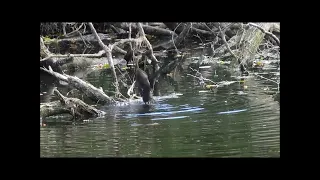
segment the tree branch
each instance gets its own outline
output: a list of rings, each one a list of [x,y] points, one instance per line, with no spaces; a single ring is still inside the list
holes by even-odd
[[[104,50],[106,52],[107,58],[113,74],[113,76],[115,79],[116,95],[119,94],[120,94],[119,87],[119,85],[115,70],[112,58],[112,53],[111,53],[112,51],[111,47],[113,46],[109,45],[110,47],[110,48],[105,45],[104,44],[101,40],[96,31],[92,23],[90,21],[89,25],[91,29],[91,30],[97,39],[99,44]]]

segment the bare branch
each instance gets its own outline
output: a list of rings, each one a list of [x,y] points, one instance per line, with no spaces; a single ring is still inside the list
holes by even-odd
[[[110,48],[105,45],[104,44],[101,40],[96,31],[92,23],[90,21],[89,25],[91,29],[91,30],[97,39],[99,44],[104,50],[106,53],[109,64],[112,70],[113,75],[115,79],[115,83],[116,91],[117,94],[120,94],[119,88],[119,84],[117,78],[114,66],[112,58],[112,54],[111,51],[113,50],[109,49],[113,46],[109,45],[110,47]]]
[[[53,71],[49,65],[49,70],[48,70],[44,68],[40,67],[40,69],[63,81],[68,83],[72,88],[76,88],[77,89],[83,93],[88,97],[94,101],[98,102],[102,104],[107,103],[111,103],[115,101],[107,95],[100,89],[95,87],[91,84],[84,81],[77,77],[72,76],[65,74],[61,74]]]
[[[147,46],[151,53],[151,57],[152,61],[156,62],[157,63],[159,62],[155,56],[154,55],[152,46],[146,37],[144,31],[142,27],[142,24],[141,23],[137,23],[138,29],[139,29],[139,33],[140,33],[144,41],[147,45]]]
[[[114,50],[122,54],[126,54],[127,52],[126,51],[122,49],[117,46],[116,46],[112,48],[114,49]]]
[[[174,38],[172,34],[172,36],[171,39],[175,48],[177,52],[179,52],[176,46],[173,38]],[[174,33],[178,27],[179,27],[181,23],[177,24],[179,25],[174,29]]]
[[[62,24],[64,24],[63,29],[64,35],[65,37],[69,37],[70,35],[77,32],[81,29],[84,24],[85,23],[81,23],[81,25],[75,30],[67,34],[66,35],[65,27],[65,23]]]
[[[221,32],[222,39],[228,50],[230,54],[236,58],[237,59],[239,58],[233,53],[228,44],[226,40],[224,31],[222,31],[220,26],[219,25],[220,34]],[[225,29],[226,31],[226,28]]]

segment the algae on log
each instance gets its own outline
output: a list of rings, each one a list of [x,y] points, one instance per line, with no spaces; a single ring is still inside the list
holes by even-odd
[[[252,58],[252,61],[254,57],[265,36],[265,33],[264,33],[259,29],[253,26],[247,25],[243,25],[243,27],[239,29],[239,33],[228,40],[228,45],[230,49],[234,49],[233,52],[239,59],[243,64],[245,64],[249,63]],[[231,55],[228,51],[227,45],[223,45],[216,49],[214,57],[227,57]],[[278,29],[279,29],[280,32],[280,27],[275,23],[257,23],[257,25],[264,29],[267,32],[271,30]]]
[[[244,39],[245,39],[245,41],[239,42],[240,48],[238,52],[238,56],[240,57],[241,61],[245,63],[246,65],[251,59],[253,60],[255,55],[256,55],[258,48],[261,44],[262,43],[265,36],[265,33],[264,33],[259,29],[253,26],[249,26],[248,30],[245,31],[242,38],[239,40]],[[275,27],[275,23],[257,23],[258,27],[259,26],[266,31],[270,31],[271,29]]]
[[[70,113],[70,110],[66,107],[62,105],[60,101],[55,101],[51,102],[45,103],[40,103],[40,117],[44,118],[47,117],[62,114]]]
[[[54,93],[58,98],[61,101],[55,101],[47,103],[41,103],[40,106],[40,117],[44,118],[47,117],[56,115],[61,114],[70,114],[76,119],[82,119],[91,117],[95,117],[104,115],[105,113],[85,103],[79,99],[75,98],[68,98],[64,96],[56,89],[54,89]]]
[[[82,35],[80,36],[61,39],[52,39],[46,40],[45,39],[44,44],[48,46],[48,49],[52,52],[62,54],[68,53],[73,54],[83,54],[88,50],[91,54],[94,53],[98,53],[100,49],[100,48],[99,44],[97,40],[92,34],[87,34],[89,35]],[[98,33],[98,35],[101,39],[103,43],[107,44],[111,43],[114,38],[109,35],[100,33]],[[119,53],[124,54],[127,52],[118,47],[115,47],[114,50]]]
[[[43,40],[41,36],[40,37],[40,58],[42,59],[47,57],[51,55],[51,53],[45,45]]]
[[[107,64],[109,64],[107,57],[95,58],[81,57],[78,57],[74,58],[73,62],[65,65],[61,67],[68,69],[76,70],[83,69],[87,68],[91,66],[96,66],[102,64],[102,65]],[[120,58],[121,59],[115,58],[114,57],[113,62],[114,66],[118,66],[117,65],[121,68],[125,66],[126,66],[126,62],[124,59]],[[108,69],[111,67],[109,65],[109,68],[105,68]]]
[[[62,104],[70,111],[74,118],[78,117],[82,118],[95,117],[99,116],[104,115],[104,112],[97,109],[85,103],[81,100],[76,98],[68,98],[64,96],[56,89],[54,89],[54,93],[59,99]]]

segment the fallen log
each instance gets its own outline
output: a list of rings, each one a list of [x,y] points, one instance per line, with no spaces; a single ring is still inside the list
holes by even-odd
[[[211,31],[206,31],[208,30],[208,26],[206,24],[200,23],[192,23],[192,27],[190,29],[192,34],[197,34],[202,35],[208,37],[206,36],[211,36],[215,37],[214,36],[219,33],[217,33],[213,31],[212,32],[210,27],[209,30]],[[176,33],[180,34],[183,30],[184,29],[183,26],[179,25],[179,23],[171,23],[165,22],[164,24],[171,30],[175,32]]]
[[[191,22],[187,23],[184,27],[183,31],[179,34],[179,36],[174,39],[172,39],[169,41],[153,46],[153,48],[154,50],[158,49],[156,50],[163,49],[171,49],[173,47],[177,48],[183,40],[188,33],[191,27],[191,23],[189,23]]]
[[[73,62],[74,58],[72,56],[68,56],[65,58],[55,58],[51,56],[48,57],[40,60],[40,67],[48,67],[45,65],[52,64],[56,64],[60,66],[64,65],[65,64]]]
[[[108,65],[109,63],[107,57],[93,58],[82,57],[74,58],[74,59],[72,63],[69,63],[61,67],[70,70],[71,70],[71,72],[78,70],[85,69],[89,67],[96,69],[95,67],[102,66],[103,66],[103,69],[107,69],[112,68]],[[126,66],[126,62],[124,59],[120,58],[113,58],[113,62],[114,66],[118,66],[121,68],[125,67]]]
[[[155,27],[147,25],[142,25],[142,27],[146,34],[148,34],[158,36],[172,36],[176,37],[177,35],[176,33],[170,30],[165,29],[157,27]],[[122,24],[118,24],[114,25],[119,27],[127,31],[129,31],[129,25],[126,23],[120,23]],[[134,24],[132,24],[131,29],[132,27],[132,32],[138,32],[138,27]]]
[[[75,49],[75,53],[79,53],[79,54],[74,56],[89,57],[94,55],[88,54],[89,55],[83,54],[83,51],[87,48],[98,48],[99,46],[98,40],[96,39],[94,35],[90,34],[87,35],[83,35],[61,39],[50,39],[46,41],[44,41],[44,45],[45,45],[50,48],[58,47],[59,50],[63,52],[65,51],[69,51],[69,49]],[[109,35],[101,33],[97,33],[99,37],[103,43],[107,44],[111,43],[113,38],[115,37],[110,37]],[[126,51],[125,51],[119,47],[114,47],[114,51],[122,54],[126,54]],[[61,55],[58,56],[61,57]]]
[[[93,107],[76,98],[69,98],[64,96],[56,89],[52,90],[57,97],[60,100],[47,103],[41,103],[40,106],[40,116],[41,118],[45,118],[51,116],[63,114],[68,114],[72,115],[75,120],[80,120],[93,117],[98,117],[102,116],[106,113]]]
[[[63,106],[60,101],[52,101],[54,102],[42,103],[40,105],[40,117],[44,118],[47,117],[62,114],[71,114],[70,110],[66,107]]]
[[[193,27],[191,28],[191,32],[192,32],[206,36],[213,36],[216,34],[214,33],[213,32],[200,29]]]
[[[183,27],[178,25],[180,24],[177,22],[164,22],[164,23],[167,27],[169,29],[179,34],[180,33],[183,31]]]
[[[48,70],[40,67],[40,69],[41,69],[46,72],[59,79],[60,80],[68,83],[68,85],[79,90],[79,91],[83,93],[93,101],[95,102],[103,105],[107,103],[108,104],[115,103],[115,100],[110,97],[103,92],[102,87],[100,90],[89,83],[88,83],[82,80],[77,77],[75,77],[65,74],[62,75],[62,74],[52,71],[52,69]]]
[[[54,89],[54,93],[58,98],[59,99],[61,104],[62,104],[70,111],[74,118],[74,119],[78,119],[78,118],[82,119],[92,117],[98,117],[105,114],[104,112],[93,107],[85,103],[81,100],[76,98],[68,98],[64,96],[56,89]]]

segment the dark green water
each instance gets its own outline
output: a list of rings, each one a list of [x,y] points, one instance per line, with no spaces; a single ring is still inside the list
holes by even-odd
[[[105,118],[94,119],[88,122],[74,124],[70,123],[49,123],[44,127],[40,127],[40,152],[42,157],[280,157],[280,104],[267,93],[266,89],[275,91],[276,84],[253,76],[245,80],[245,89],[239,82],[219,88],[217,92],[204,91],[193,77],[187,76],[185,71],[175,74],[175,82],[170,82],[166,80],[161,80],[161,94],[166,97],[160,97],[154,105],[144,106],[141,100],[128,106],[112,107],[105,106],[101,108],[108,113]],[[227,75],[226,71],[221,68],[213,66],[212,68],[200,70],[204,77],[215,81],[226,80],[238,80],[232,75]],[[110,85],[110,76],[104,75],[89,75],[87,80],[96,86],[101,86],[106,90]],[[269,70],[268,74],[262,74],[262,76],[271,78],[280,71],[274,70]]]

